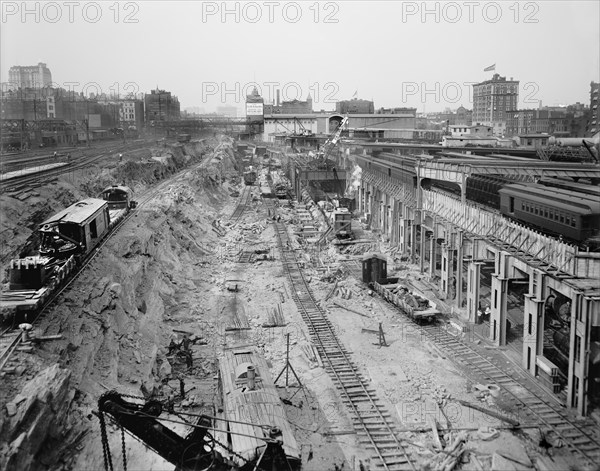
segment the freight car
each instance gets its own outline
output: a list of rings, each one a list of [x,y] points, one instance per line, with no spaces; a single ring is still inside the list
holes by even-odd
[[[103,199],[90,198],[77,202],[41,223],[38,229],[40,244],[37,255],[12,260],[9,265],[9,289],[0,294],[0,308],[3,312],[14,313],[14,311],[34,311],[43,306],[50,297],[76,270],[92,253],[99,244],[115,227],[135,205],[131,190],[126,187],[109,187],[102,192]]]
[[[413,288],[399,282],[399,278],[387,278],[387,262],[386,257],[381,254],[375,253],[368,253],[363,256],[362,263],[362,280],[366,283],[385,300],[395,306],[402,312],[412,319],[418,322],[424,321],[431,322],[435,320],[441,313],[434,302],[417,293]]]
[[[345,208],[342,208],[337,210],[332,213],[333,220],[334,232],[336,238],[341,239],[354,239],[354,234],[352,230],[352,213]]]
[[[249,167],[243,174],[244,180],[245,185],[253,185],[256,181],[257,177],[257,173],[255,169],[253,167]]]
[[[499,190],[501,202],[500,207],[501,213],[510,218],[536,227],[552,235],[561,236],[567,240],[582,244],[600,236],[600,200],[592,195],[556,188],[549,188],[542,185],[532,184],[509,184]]]

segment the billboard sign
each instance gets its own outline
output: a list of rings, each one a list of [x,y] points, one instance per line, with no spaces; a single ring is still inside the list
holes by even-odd
[[[263,116],[263,103],[246,103],[246,116]]]

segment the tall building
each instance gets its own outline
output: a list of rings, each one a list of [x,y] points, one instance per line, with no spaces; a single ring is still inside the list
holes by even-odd
[[[472,120],[473,124],[482,124],[494,127],[495,136],[503,136],[506,131],[506,112],[510,110],[516,110],[518,106],[519,81],[509,80],[495,73],[492,79],[479,83],[473,85],[473,109]]]
[[[41,62],[34,66],[14,66],[9,69],[9,88],[42,88],[52,85],[52,78],[50,70],[47,68],[46,64]]]
[[[151,94],[145,94],[144,101],[144,106],[146,118],[146,123],[153,121],[167,121],[180,119],[180,103],[177,97],[164,90],[159,90],[158,88],[155,90],[151,90]]]
[[[592,81],[590,84],[590,111],[591,113],[589,125],[587,133],[588,136],[592,136],[600,131],[600,105],[599,101],[600,89],[600,84]]]

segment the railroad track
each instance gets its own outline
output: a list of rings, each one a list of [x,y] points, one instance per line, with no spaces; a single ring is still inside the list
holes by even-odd
[[[244,186],[238,204],[229,219],[234,223],[238,222],[246,209],[250,199],[251,191],[252,186]]]
[[[418,326],[428,339],[440,346],[454,358],[465,363],[470,369],[475,371],[485,378],[500,386],[520,406],[519,421],[526,423],[538,423],[541,428],[552,431],[576,454],[592,463],[597,463],[600,459],[600,437],[597,424],[592,420],[583,418],[579,419],[569,417],[559,403],[542,390],[531,386],[525,386],[494,363],[446,331],[435,325]]]
[[[368,450],[374,467],[390,471],[416,469],[415,465],[398,435],[397,428],[391,415],[352,360],[349,353],[339,340],[325,313],[316,302],[311,290],[301,272],[294,251],[284,249],[289,238],[284,224],[274,222],[283,265],[292,286],[291,294],[308,328],[312,340],[323,362],[325,368],[340,394],[342,401],[349,412],[360,446]]]
[[[33,325],[49,310],[54,306],[59,298],[80,276],[87,266],[89,266],[99,253],[101,249],[118,231],[121,227],[131,216],[136,211],[131,211],[126,215],[115,225],[113,229],[98,245],[87,257],[85,260],[57,291],[49,297],[39,310],[35,311],[35,317],[27,321]],[[0,372],[14,351],[20,343],[22,332],[14,325],[0,333]]]
[[[539,424],[541,428],[553,431],[575,454],[594,465],[600,461],[600,435],[597,424],[592,419],[569,417],[563,407],[546,392],[529,381],[521,383],[495,363],[484,356],[437,324],[419,324],[406,316],[405,320],[410,323],[425,337],[433,343],[437,345],[457,363],[462,363],[468,366],[469,371],[466,375],[478,383],[482,378],[498,385],[507,393],[520,410],[518,420],[522,423]],[[357,266],[361,266],[355,261],[349,261],[344,263],[354,275],[360,278],[361,274]]]
[[[103,150],[100,154],[79,158],[74,157],[72,163],[58,167],[40,171],[14,176],[7,180],[2,181],[0,185],[0,190],[4,192],[7,191],[12,191],[25,189],[31,186],[38,186],[47,182],[61,175],[70,173],[79,170],[89,170],[91,165],[111,154],[118,152],[134,151],[144,147],[144,143],[130,143],[111,149],[86,149],[89,151],[94,151]],[[55,162],[53,158],[44,163],[50,164],[53,163],[66,163],[63,161]],[[27,168],[22,170],[28,170]]]
[[[39,310],[35,311],[35,317],[27,321],[33,325],[56,303],[59,298],[79,277],[88,265],[89,266],[100,252],[102,248],[136,212],[150,201],[157,194],[166,187],[182,179],[184,174],[191,169],[187,168],[180,171],[168,180],[161,183],[155,187],[136,198],[138,203],[137,209],[131,211],[117,223],[111,232],[104,238],[94,250],[77,269],[56,292],[49,297]],[[22,333],[14,324],[10,327],[5,329],[0,335],[0,372],[12,354],[20,343]],[[100,158],[102,156],[96,156],[94,159]]]

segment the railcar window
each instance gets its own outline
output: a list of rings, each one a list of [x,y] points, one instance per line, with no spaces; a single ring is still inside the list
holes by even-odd
[[[97,226],[95,218],[90,224],[89,226],[90,228],[90,237],[94,239],[98,237],[97,230]]]
[[[538,215],[538,207],[535,207],[534,213],[536,214],[534,215]]]
[[[573,218],[571,218],[571,225],[572,227],[576,227],[576,220],[573,216]]]
[[[564,214],[560,214],[560,222],[564,224],[565,223],[565,219]]]
[[[544,209],[544,217],[547,218],[548,218],[548,210],[546,209]]]

